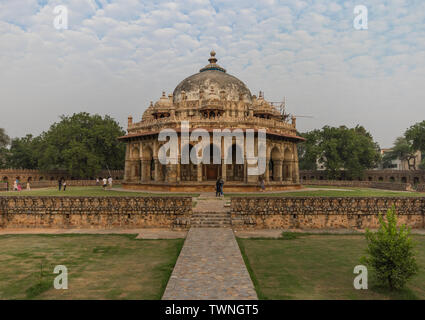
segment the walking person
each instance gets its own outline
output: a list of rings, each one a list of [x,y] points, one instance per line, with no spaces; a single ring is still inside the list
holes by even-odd
[[[216,182],[216,197],[218,197],[220,193],[220,177],[219,177]]]
[[[62,179],[59,179],[58,182],[58,186],[60,192],[62,188]]]
[[[223,191],[224,185],[224,181],[221,177],[219,180],[219,188],[220,196],[224,196]]]
[[[265,190],[265,185],[264,178],[262,177],[260,177],[260,181],[259,183],[261,190],[261,192],[264,192]]]
[[[107,184],[107,179],[105,178],[104,177],[102,183],[103,181],[103,190],[106,190]]]

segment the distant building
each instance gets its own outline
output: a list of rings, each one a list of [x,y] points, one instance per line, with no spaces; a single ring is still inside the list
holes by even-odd
[[[409,170],[414,168],[409,168],[409,164],[407,160],[405,159],[393,159],[390,164],[385,164],[385,166],[382,162],[377,169],[382,169],[401,170]],[[415,158],[416,168],[413,169],[418,169],[418,167],[422,160],[421,152],[417,151],[415,154]],[[390,148],[385,148],[380,150],[382,157],[392,151],[392,149]],[[413,159],[409,161],[412,166],[413,165],[414,161]]]

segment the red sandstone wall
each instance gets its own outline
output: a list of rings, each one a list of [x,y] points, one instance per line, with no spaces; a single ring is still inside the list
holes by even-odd
[[[290,229],[294,228],[309,229],[335,229],[342,228],[355,229],[378,228],[378,213],[385,213],[390,207],[394,206],[398,215],[400,223],[404,223],[413,228],[425,228],[425,198],[402,197],[398,198],[388,197],[345,197],[341,198],[331,197],[295,197],[291,198],[283,197],[258,197],[254,198],[234,197],[231,201],[231,214],[236,228],[255,228],[262,229],[277,228]]]
[[[24,197],[14,196],[12,197],[0,197],[0,225],[5,228],[31,227],[38,228],[102,228],[106,229],[118,227],[131,228],[161,227],[168,228],[186,228],[192,212],[192,197],[186,197]]]

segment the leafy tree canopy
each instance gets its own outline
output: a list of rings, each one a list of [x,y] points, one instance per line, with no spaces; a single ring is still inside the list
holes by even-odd
[[[41,141],[40,137],[34,138],[30,133],[26,136],[21,138],[16,138],[12,139],[8,156],[7,157],[7,166],[11,168],[38,169],[38,162],[37,158],[39,151],[39,145]]]
[[[375,167],[380,159],[379,147],[377,143],[373,141],[371,134],[363,127],[359,125],[353,128],[349,128],[345,126],[335,127],[326,126],[319,130],[315,130],[300,134],[308,140],[299,146],[300,154],[300,169],[316,169],[317,160],[324,164],[330,178],[337,178],[340,174],[342,169],[348,178],[362,177],[364,170]]]
[[[425,153],[425,120],[423,121],[415,124],[408,129],[405,133],[405,135],[406,139],[415,151],[419,150],[423,153]]]
[[[114,169],[122,169],[124,165],[125,148],[124,144],[118,141],[117,137],[124,135],[125,133],[116,121],[107,115],[103,118],[99,115],[92,115],[83,112],[69,116],[62,116],[60,122],[52,125],[48,131],[43,133],[40,138],[41,142],[39,145],[38,165],[41,170],[65,169],[72,175],[76,177],[83,177],[94,176],[96,173],[105,168]]]
[[[8,149],[6,148],[9,144],[10,143],[10,139],[8,135],[6,133],[4,129],[5,128],[0,128],[0,168],[3,168],[7,166],[7,157],[9,153]]]

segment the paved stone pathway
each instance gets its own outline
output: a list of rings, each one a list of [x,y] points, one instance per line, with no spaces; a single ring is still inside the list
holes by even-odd
[[[234,235],[231,228],[191,228],[163,296],[162,300],[251,300],[258,299],[255,290],[244,262]]]

